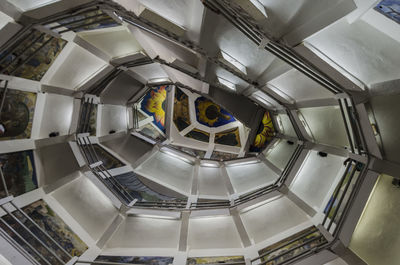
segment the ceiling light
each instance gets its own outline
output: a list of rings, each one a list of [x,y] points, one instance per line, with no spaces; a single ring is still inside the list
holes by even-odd
[[[177,151],[164,147],[163,147],[159,150],[162,152],[171,156],[179,159],[190,164],[194,164],[194,161],[184,156],[183,155],[183,154]]]
[[[218,78],[218,82],[222,85],[232,90],[236,91],[236,85],[233,83],[223,78],[219,77]]]

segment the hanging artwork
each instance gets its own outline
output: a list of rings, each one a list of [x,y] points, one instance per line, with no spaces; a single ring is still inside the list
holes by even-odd
[[[168,86],[164,85],[164,86],[153,87],[149,91],[144,97],[140,104],[140,109],[148,115],[154,117],[153,124],[165,134],[165,122],[166,100],[167,90]]]
[[[195,100],[196,118],[199,123],[209,127],[218,127],[236,121],[236,119],[228,112],[215,103],[208,99],[204,97],[200,97]]]
[[[95,11],[89,12],[64,19],[57,22],[60,25],[65,25],[58,28],[58,32],[62,31],[66,28],[71,30],[75,32],[78,32],[99,29],[113,27],[121,25],[101,10],[97,10]]]
[[[152,190],[142,182],[134,172],[126,173],[114,176],[114,178],[130,195],[133,199],[137,199],[140,202],[146,202],[163,201],[176,200],[176,198],[171,197],[164,195]]]
[[[6,184],[9,194],[15,197],[23,194],[38,188],[37,178],[36,173],[34,161],[33,150],[17,152],[10,153],[0,154],[0,166],[3,172]],[[5,190],[2,181],[0,184],[0,198],[6,197]]]
[[[236,154],[228,153],[224,152],[214,151],[211,156],[210,159],[215,160],[230,160],[235,159],[239,156]]]
[[[107,169],[111,169],[125,166],[122,162],[108,152],[99,145],[97,144],[93,144],[93,147],[96,154],[99,160],[103,162],[103,166]],[[92,161],[95,162],[97,161]]]
[[[374,9],[376,10],[390,19],[394,20],[395,22],[400,23],[400,0],[384,0],[380,2],[379,3]]]
[[[189,132],[185,135],[186,137],[194,139],[200,141],[209,143],[210,134],[207,132],[197,129],[193,129],[193,130]]]
[[[190,124],[189,103],[189,99],[187,95],[180,89],[176,87],[174,103],[173,120],[175,125],[179,131],[181,131],[188,127]]]
[[[30,218],[54,240],[58,243],[58,246],[29,220],[18,211],[14,211],[13,214],[27,229],[26,229],[10,215],[8,214],[2,217],[5,221],[14,231],[20,235],[43,257],[53,265],[64,264],[70,260],[70,257],[63,252],[60,247],[72,256],[80,256],[88,249],[87,245],[83,242],[43,200],[39,200],[21,209],[30,217]],[[2,223],[0,223],[0,227],[39,262],[41,264],[46,264],[42,258],[33,251],[8,227]],[[65,263],[61,263],[45,246],[46,246]],[[31,234],[32,232],[44,245],[34,238]]]
[[[172,265],[173,263],[174,258],[172,257],[149,256],[109,256],[101,255],[96,258],[95,261],[99,261],[119,263],[128,264],[137,264],[156,265]]]
[[[174,146],[174,148],[186,153],[194,157],[204,158],[206,151],[194,149],[192,148],[183,147],[179,146]]]
[[[96,136],[97,128],[97,116],[98,106],[97,104],[93,104],[91,110],[90,109],[89,124],[89,134],[92,136]]]
[[[159,132],[152,124],[148,123],[139,128],[138,131],[142,134],[157,141],[164,141],[165,139],[164,135]]]
[[[275,130],[270,113],[267,110],[264,114],[260,124],[257,131],[257,134],[252,145],[250,147],[250,151],[253,152],[260,152],[265,148],[275,135]]]
[[[230,264],[245,265],[245,261],[244,256],[221,256],[217,257],[191,257],[187,259],[187,265],[203,265],[210,264]]]
[[[36,101],[36,94],[34,93],[21,91],[17,90],[9,89],[6,94],[6,97],[4,103],[2,111],[1,109],[0,123],[4,129],[0,131],[0,140],[4,140],[23,139],[30,138],[32,129],[33,120]]]
[[[241,146],[239,128],[237,127],[226,131],[220,132],[215,134],[215,143],[218,144],[226,145],[231,146],[235,146],[239,147]]]
[[[291,236],[284,239],[259,251],[259,255],[261,256],[265,253],[269,253],[262,257],[261,261],[266,265],[274,265],[281,264],[290,259],[296,256],[304,253],[313,248],[321,245],[327,242],[320,232],[316,227],[312,226]]]
[[[0,57],[3,62],[0,66],[1,73],[37,81],[40,81],[67,43],[68,42],[62,39],[53,37],[49,35],[36,30],[33,30],[32,34],[18,44],[18,46],[5,58]],[[7,52],[3,53],[7,55]]]

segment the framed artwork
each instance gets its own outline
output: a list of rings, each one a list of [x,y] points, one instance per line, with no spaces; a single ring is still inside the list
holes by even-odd
[[[241,146],[239,128],[237,127],[232,129],[221,132],[215,134],[215,138],[214,142],[217,144],[219,144],[231,146],[235,146],[239,147]]]
[[[1,114],[0,122],[4,129],[0,131],[0,140],[29,139],[31,135],[35,108],[37,95],[34,93],[10,89],[6,92],[6,96]]]
[[[217,127],[225,125],[232,122],[236,121],[232,114],[231,114],[225,110],[220,106],[212,101],[204,97],[198,97],[195,101],[196,118],[199,123],[209,127]]]
[[[387,17],[398,23],[400,23],[400,0],[384,0],[378,3],[378,4],[374,9]]]
[[[234,263],[239,265],[241,264],[245,265],[245,261],[244,256],[220,256],[218,257],[192,257],[187,259],[187,265],[193,265],[220,264],[227,264]]]
[[[101,255],[96,258],[95,261],[114,262],[116,263],[133,264],[160,265],[172,265],[173,263],[174,258],[172,257],[150,256],[109,256]]]
[[[257,134],[253,142],[250,147],[250,152],[260,152],[265,148],[275,135],[275,130],[270,113],[267,110],[264,114],[257,131]]]
[[[104,149],[99,145],[97,144],[93,144],[93,147],[96,153],[98,158],[102,161],[105,168],[109,170],[110,169],[117,168],[125,166],[122,162],[115,157]]]
[[[187,95],[180,89],[177,86],[175,92],[174,104],[173,119],[174,123],[178,130],[179,131],[181,131],[188,127],[191,124],[189,110],[189,99]]]
[[[26,151],[16,152],[10,153],[0,154],[0,165],[2,169],[5,180],[9,194],[15,197],[23,194],[38,188],[38,184],[37,179],[33,151],[29,150],[30,151]],[[2,182],[0,182],[0,194],[1,198],[6,197],[5,189]]]
[[[39,200],[21,209],[39,226],[67,252],[72,256],[80,256],[89,248],[64,222],[43,200]],[[2,217],[7,223],[44,257],[50,262],[55,265],[62,264],[53,255],[20,224],[8,214]],[[12,213],[43,243],[65,262],[67,262],[71,259],[50,239],[18,211]],[[0,227],[8,234],[41,264],[47,264],[35,253],[10,229],[2,223],[0,223]]]

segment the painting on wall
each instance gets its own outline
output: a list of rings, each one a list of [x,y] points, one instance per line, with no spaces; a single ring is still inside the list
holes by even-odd
[[[39,200],[21,209],[53,239],[67,252],[72,256],[80,256],[88,249],[87,245],[75,234],[53,210],[42,200]],[[33,246],[37,252],[48,260],[53,265],[64,264],[57,260],[51,252],[49,251],[38,241],[18,222],[11,216],[8,214],[2,217],[9,226],[26,240],[29,244]],[[70,259],[58,246],[18,211],[16,211],[12,214],[23,224],[42,242],[58,256],[63,262],[68,262]],[[0,223],[0,227],[29,253],[41,264],[46,264],[43,259],[42,259],[35,253],[9,228],[2,223]]]
[[[189,99],[187,95],[180,89],[177,86],[176,88],[174,102],[173,120],[176,127],[177,127],[178,131],[182,131],[183,130],[189,126],[191,122],[190,120],[189,105]]]
[[[261,256],[265,253],[269,253],[266,256],[262,257],[261,262],[266,262],[265,265],[275,265],[280,264],[296,256],[306,252],[311,249],[327,242],[318,229],[314,225],[282,240],[259,251],[259,255]],[[284,253],[287,254],[280,255]]]
[[[245,261],[244,256],[220,256],[218,257],[191,257],[187,259],[187,265],[216,264],[231,264],[233,263],[239,265],[244,265]]]
[[[354,170],[354,175],[344,197],[343,202],[347,202],[354,187],[357,180],[358,175],[362,168],[362,164],[358,164],[356,165],[352,164],[349,168],[347,172],[344,180],[341,186],[338,185],[335,189],[333,193],[324,210],[324,214],[326,214],[331,206],[332,204],[332,207],[328,215],[329,218],[333,218],[333,217],[337,211],[334,222],[337,223],[338,219],[341,217],[345,203],[342,203],[340,208],[338,210],[337,207],[340,199],[345,191],[347,185]],[[338,194],[335,200],[333,197],[335,193],[336,194],[337,191],[339,193]]]
[[[153,139],[154,140],[159,141],[163,141],[166,139],[164,135],[159,132],[152,124],[148,123],[139,128],[138,131],[142,134]]]
[[[176,198],[171,197],[164,195],[152,190],[147,186],[139,179],[138,175],[133,172],[129,172],[114,176],[114,179],[130,194],[133,199],[137,199],[140,202],[146,202],[163,201],[176,200]]]
[[[67,41],[59,38],[55,38],[50,35],[34,30],[32,34],[26,39],[20,42],[18,46],[14,49],[12,53],[2,60],[3,62],[0,66],[1,71],[5,74],[11,75],[36,81],[40,81],[67,43]]]
[[[109,170],[110,169],[117,168],[125,166],[122,162],[108,152],[99,145],[97,144],[93,144],[93,147],[95,151],[98,158],[102,161],[105,168]]]
[[[259,126],[257,132],[256,136],[251,146],[250,147],[250,152],[260,152],[265,148],[275,135],[275,130],[270,113],[267,110],[264,114]]]
[[[241,146],[239,128],[237,127],[232,129],[221,132],[215,134],[215,138],[214,142],[217,144],[219,144],[231,146],[235,146],[239,147]]]
[[[215,103],[208,99],[204,97],[200,97],[195,100],[196,118],[199,123],[206,126],[211,127],[217,127],[225,125],[232,122],[237,121],[231,114]]]
[[[168,86],[164,85],[165,86],[159,86],[151,88],[147,93],[142,100],[140,104],[140,109],[148,115],[153,117],[153,123],[161,132],[165,133],[165,122],[166,100]]]
[[[210,134],[207,132],[194,128],[196,129],[194,129],[186,134],[185,137],[191,138],[199,141],[208,143],[209,142]]]
[[[81,14],[58,21],[57,23],[61,25],[66,25],[58,29],[61,31],[67,28],[75,32],[78,32],[92,30],[113,27],[121,25],[101,10],[97,10],[87,13]]]
[[[184,147],[178,146],[174,146],[174,148],[186,153],[194,157],[203,158],[205,157],[206,151],[200,150]]]
[[[3,107],[1,111],[0,122],[0,140],[6,140],[23,139],[30,138],[31,134],[37,95],[34,93],[10,89],[6,92],[6,96]]]
[[[377,6],[374,9],[382,14],[398,23],[400,23],[400,0],[384,0],[380,2],[379,2]]]
[[[91,136],[95,136],[97,131],[97,119],[98,105],[94,103],[90,111],[89,122],[89,133]]]
[[[36,172],[35,168],[33,150],[17,152],[10,153],[0,154],[0,165],[2,169],[6,184],[9,194],[15,197],[23,194],[38,188]],[[0,198],[6,197],[5,190],[2,181],[0,184]]]
[[[213,151],[212,155],[211,155],[210,159],[215,160],[230,160],[235,159],[239,156],[236,154],[229,153],[217,151]]]
[[[174,258],[172,257],[150,256],[113,256],[99,255],[95,260],[95,261],[99,261],[119,263],[128,264],[137,264],[156,265],[172,265],[173,263]]]

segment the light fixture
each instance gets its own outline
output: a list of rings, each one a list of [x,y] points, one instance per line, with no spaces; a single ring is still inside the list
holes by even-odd
[[[201,166],[206,167],[211,167],[216,168],[220,167],[220,166],[219,162],[204,160],[203,159],[200,163]]]
[[[241,159],[229,161],[226,161],[225,164],[227,166],[241,166],[246,165],[255,164],[260,162],[260,160],[256,158],[250,158],[246,159]]]
[[[222,85],[232,90],[236,91],[236,85],[233,83],[221,77],[216,77],[218,78],[218,82]]]

